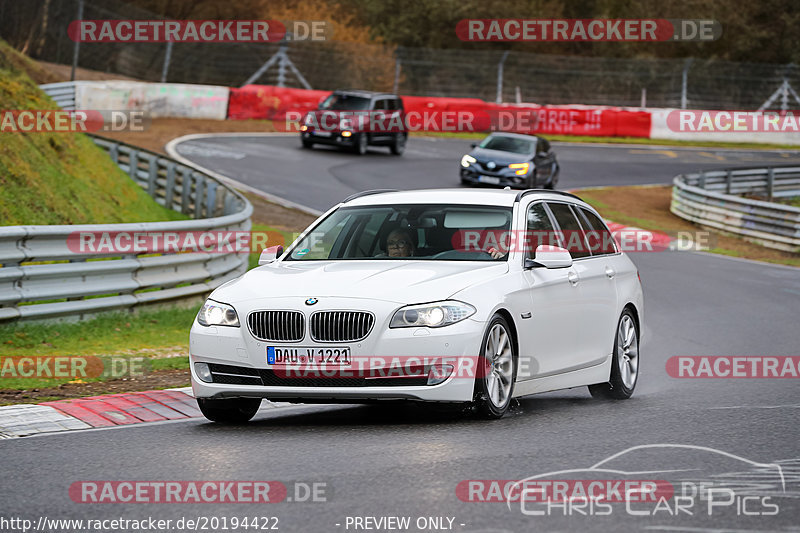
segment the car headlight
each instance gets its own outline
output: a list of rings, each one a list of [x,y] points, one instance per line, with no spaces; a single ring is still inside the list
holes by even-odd
[[[523,163],[518,163],[510,164],[509,167],[510,169],[515,170],[515,175],[525,175],[528,171],[531,165],[527,162]]]
[[[400,309],[395,313],[390,323],[390,328],[411,327],[440,327],[450,325],[465,319],[474,314],[477,310],[472,306],[461,301],[450,300],[425,304],[407,306]]]
[[[197,317],[198,323],[204,326],[218,326],[241,327],[235,310],[232,306],[211,300],[207,300],[198,313]]]
[[[476,163],[477,160],[473,157],[468,154],[467,154],[462,157],[461,162],[461,166],[464,167],[469,167],[470,164]]]

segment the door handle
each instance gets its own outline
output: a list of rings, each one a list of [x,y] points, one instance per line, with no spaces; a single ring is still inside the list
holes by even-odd
[[[577,273],[571,270],[568,274],[568,279],[570,283],[574,286],[576,286],[577,285],[579,281],[579,277]]]
[[[615,275],[615,273],[614,269],[606,265],[605,270],[606,275],[609,279],[613,279]]]

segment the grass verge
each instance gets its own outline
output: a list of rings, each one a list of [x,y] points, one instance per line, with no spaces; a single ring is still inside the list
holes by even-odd
[[[92,383],[124,379],[141,378],[151,373],[188,369],[188,333],[198,307],[186,308],[172,307],[133,313],[107,313],[85,322],[67,323],[24,323],[0,328],[0,345],[3,355],[0,364],[0,391],[56,388],[64,384]],[[85,357],[90,369],[96,363],[101,362],[102,373],[89,370],[85,378],[80,371],[77,378],[20,377],[19,366],[13,363],[22,357]],[[37,369],[34,375],[50,375]],[[86,390],[91,394],[92,388]]]
[[[582,189],[577,193],[582,199],[597,209],[603,218],[622,224],[673,235],[683,231],[695,232],[704,231],[700,227],[672,214],[669,210],[671,199],[671,186],[631,186],[627,187],[606,187],[590,189]],[[800,267],[800,255],[767,248],[740,238],[711,231],[709,237],[710,247],[707,251],[718,254],[791,266]]]

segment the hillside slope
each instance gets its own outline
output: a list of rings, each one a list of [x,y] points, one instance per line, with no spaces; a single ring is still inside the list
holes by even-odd
[[[108,156],[83,134],[34,132],[22,133],[0,132],[0,225],[110,223],[173,220],[187,218],[157,204],[110,160]],[[0,112],[11,110],[59,109],[37,86],[28,75],[37,65],[0,40]]]

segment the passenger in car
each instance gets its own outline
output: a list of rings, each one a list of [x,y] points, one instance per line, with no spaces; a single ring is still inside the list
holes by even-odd
[[[386,250],[389,257],[412,257],[415,253],[415,247],[412,235],[409,230],[402,228],[397,228],[389,233],[386,240]]]

